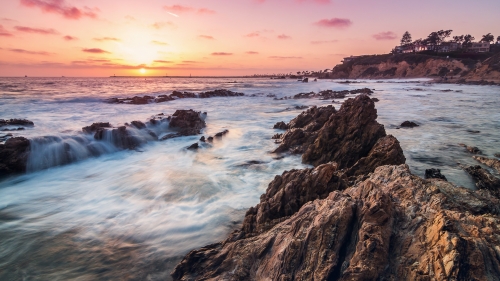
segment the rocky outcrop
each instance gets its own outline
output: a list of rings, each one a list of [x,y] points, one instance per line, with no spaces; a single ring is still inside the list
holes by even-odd
[[[349,95],[363,94],[370,95],[374,92],[371,89],[367,88],[360,88],[362,89],[346,90],[337,91],[329,90],[324,90],[317,93],[313,92],[305,93],[300,93],[293,96],[289,96],[278,99],[276,100],[291,99],[308,99],[317,98],[321,100],[334,99],[342,99]]]
[[[499,174],[500,172],[500,160],[496,159],[486,158],[488,157],[477,156],[473,156],[474,159],[483,164],[485,164],[485,165],[495,169]]]
[[[207,126],[204,120],[207,113],[203,114],[201,112],[197,112],[191,109],[189,110],[178,110],[171,116],[169,125],[170,127],[178,130],[180,135],[186,136],[200,134],[201,129]]]
[[[24,119],[7,119],[9,120],[0,119],[0,127],[7,126],[34,126],[34,124],[32,121]]]
[[[424,180],[412,175],[406,165],[378,167],[367,179],[341,191],[330,192],[325,198],[308,202],[291,216],[285,216],[271,228],[258,235],[247,237],[244,230],[235,231],[224,241],[190,252],[176,268],[172,274],[175,280],[497,280],[500,275],[500,265],[497,248],[500,243],[500,230],[497,226],[500,221],[498,199],[489,195],[488,191],[474,192],[441,180]],[[324,180],[324,173],[309,173],[312,183]]]
[[[16,173],[21,173],[26,171],[26,164],[30,149],[30,141],[23,137],[14,137],[8,139],[4,144],[0,144],[0,177]]]
[[[477,189],[484,189],[488,190],[498,198],[500,198],[500,179],[493,176],[490,172],[478,165],[473,166],[460,166],[475,180]]]
[[[463,82],[467,84],[491,85],[500,83],[500,53],[498,53],[484,61],[474,69],[473,69],[462,78]]]
[[[129,98],[112,98],[105,100],[105,102],[115,104],[133,104],[137,105],[153,103],[161,103],[171,101],[178,99],[195,98],[201,98],[224,97],[232,97],[243,96],[245,94],[223,89],[219,89],[217,90],[198,93],[174,91],[170,95],[148,96],[150,95],[141,96],[136,96]]]
[[[288,127],[286,123],[282,121],[278,122],[272,127],[275,129],[279,129],[284,130],[288,129]]]

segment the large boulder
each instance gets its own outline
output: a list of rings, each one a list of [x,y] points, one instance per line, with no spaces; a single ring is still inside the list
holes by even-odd
[[[256,236],[246,237],[243,230],[234,231],[225,241],[191,251],[177,266],[172,273],[174,280],[478,280],[497,280],[500,275],[500,260],[497,255],[500,242],[500,215],[499,200],[486,191],[476,192],[439,180],[424,180],[411,174],[407,165],[378,167],[367,179],[342,191],[333,191],[322,199],[307,202],[290,216],[282,216],[274,226]],[[324,175],[320,173],[310,173],[311,182],[322,181]]]
[[[184,136],[200,134],[201,129],[205,128],[206,126],[204,119],[205,114],[191,110],[177,110],[172,116],[170,120],[170,127],[178,130],[180,135],[184,135]]]
[[[26,171],[26,165],[30,150],[30,141],[23,137],[15,137],[7,140],[4,144],[0,144],[0,177],[16,173],[21,173]]]

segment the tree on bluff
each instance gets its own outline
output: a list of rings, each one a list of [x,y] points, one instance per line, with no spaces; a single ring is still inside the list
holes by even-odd
[[[450,36],[453,30],[441,30],[439,31],[430,33],[428,37],[425,40],[429,46],[430,44],[434,50],[436,45],[437,46],[444,42],[446,38]]]
[[[468,34],[464,36],[464,40],[462,45],[464,49],[468,48],[472,46],[472,43],[475,39],[476,38],[469,34]]]
[[[489,33],[485,35],[484,34],[481,40],[479,41],[482,42],[489,43],[493,41],[494,41],[494,36],[490,33]]]
[[[407,30],[403,35],[403,36],[400,42],[401,42],[401,46],[407,46],[411,44],[412,43],[412,39],[411,35]]]

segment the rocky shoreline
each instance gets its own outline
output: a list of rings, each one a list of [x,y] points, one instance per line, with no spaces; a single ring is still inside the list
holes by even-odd
[[[274,137],[280,144],[274,153],[301,153],[303,162],[313,164],[314,168],[286,171],[271,182],[257,205],[248,210],[241,228],[232,232],[226,240],[192,251],[185,256],[172,273],[173,280],[500,280],[500,199],[498,178],[479,166],[463,167],[478,182],[476,191],[457,186],[445,180],[438,170],[430,170],[426,180],[411,174],[397,138],[386,134],[384,127],[376,121],[377,113],[373,101],[365,94],[346,101],[338,111],[332,106],[308,109],[288,123],[280,122],[276,127],[287,131]],[[487,158],[476,158],[482,162],[498,170],[499,160]]]

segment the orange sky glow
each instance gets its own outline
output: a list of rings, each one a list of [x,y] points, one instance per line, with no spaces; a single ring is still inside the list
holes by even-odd
[[[124,0],[119,1],[75,0],[7,0],[2,2],[0,12],[0,76],[47,76],[176,75],[210,76],[285,73],[307,70],[331,69],[346,56],[352,55],[388,53],[398,43],[402,34],[408,30],[414,39],[425,38],[430,32],[442,29],[454,29],[453,35],[472,34],[477,39],[489,32],[497,37],[500,33],[500,21],[497,14],[500,9],[500,1],[482,0],[471,1],[455,0],[432,1],[382,0],[225,0],[140,1]]]

